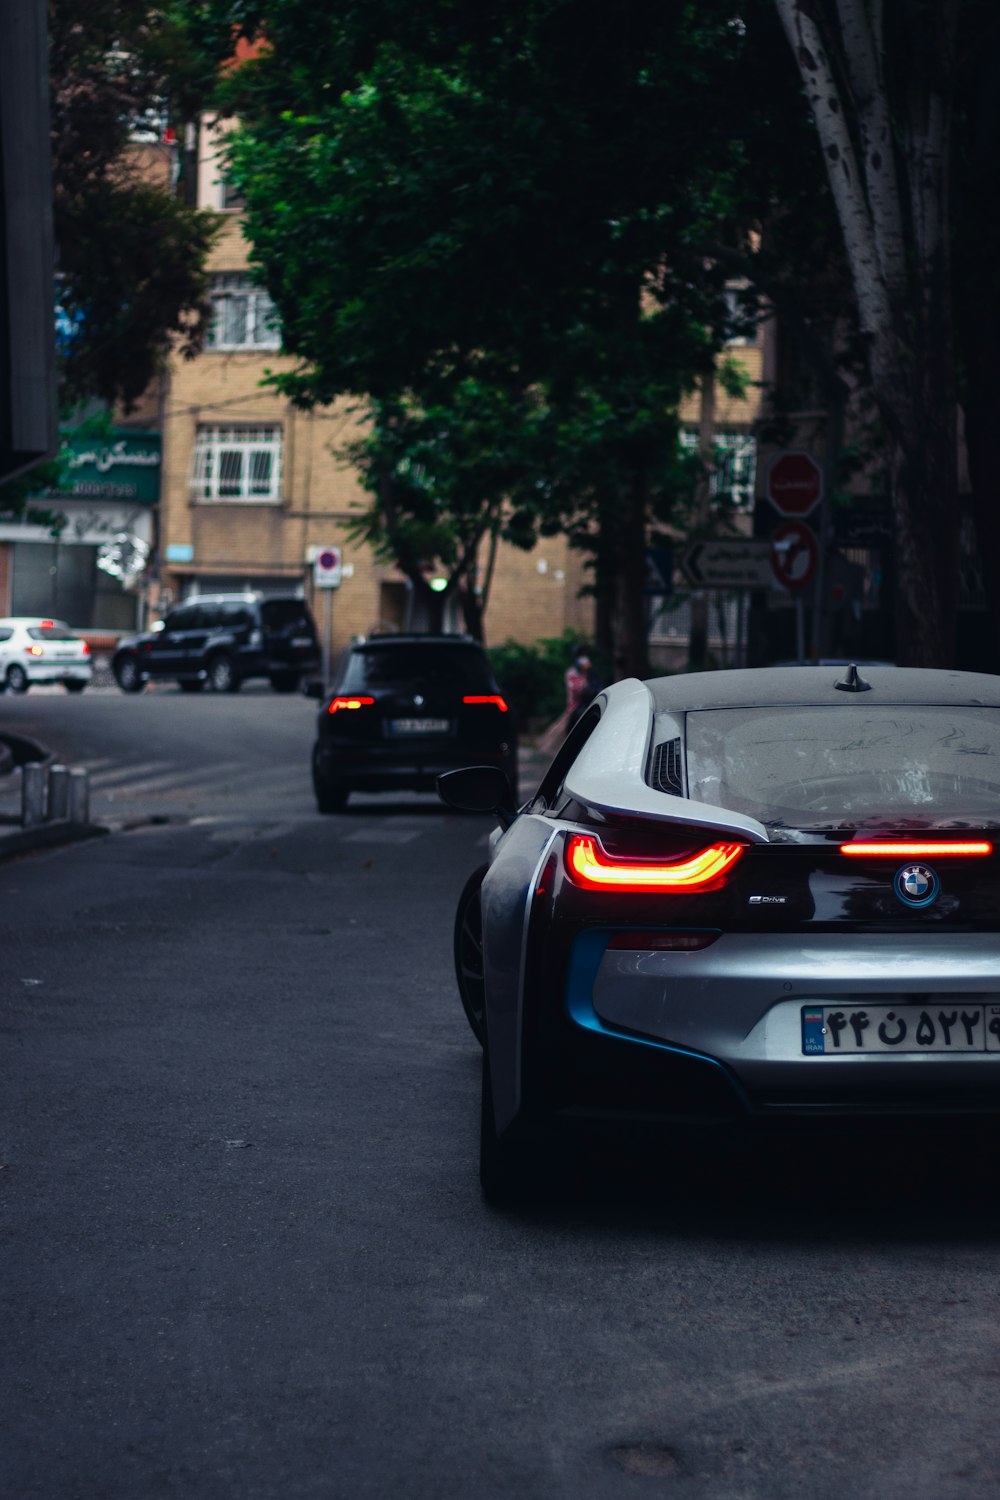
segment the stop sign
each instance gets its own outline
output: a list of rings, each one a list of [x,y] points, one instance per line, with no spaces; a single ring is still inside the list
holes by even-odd
[[[822,498],[823,482],[822,471],[814,458],[805,451],[788,451],[776,455],[769,468],[767,479],[767,496],[780,514],[791,517],[801,517],[809,514]]]

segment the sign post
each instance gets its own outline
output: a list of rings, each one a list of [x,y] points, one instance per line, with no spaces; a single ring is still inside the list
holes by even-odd
[[[332,635],[332,607],[333,591],[340,586],[342,579],[342,551],[336,547],[325,547],[317,551],[314,561],[314,588],[324,590],[324,607],[322,653],[322,669],[324,690],[330,682]]]
[[[771,536],[770,543],[774,576],[781,585],[795,595],[796,639],[796,653],[798,661],[804,661],[806,653],[804,600],[802,592],[815,578],[819,556],[819,544],[815,533],[802,521],[788,520],[777,527]]]

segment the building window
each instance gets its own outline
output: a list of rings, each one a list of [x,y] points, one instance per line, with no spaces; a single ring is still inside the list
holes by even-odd
[[[241,211],[245,206],[245,197],[240,189],[227,178],[223,177],[220,183],[220,206],[223,211]]]
[[[736,330],[727,340],[727,346],[751,346],[758,344],[759,326],[756,314],[752,304],[748,305],[745,293],[746,283],[732,283],[725,288],[724,295],[727,312],[727,320],[730,328]]]
[[[260,426],[252,425],[224,426],[198,426],[191,486],[195,499],[205,501],[227,501],[249,503],[274,503],[280,500],[282,429],[277,425]]]
[[[209,347],[216,349],[263,348],[278,349],[281,342],[280,328],[275,306],[265,290],[256,284],[248,273],[224,273],[211,276],[210,290],[213,306],[213,317],[209,335]]]
[[[757,445],[755,437],[749,433],[717,431],[714,437],[714,455],[709,489],[714,503],[739,509],[751,509],[754,499]],[[698,447],[698,433],[692,429],[683,429],[681,433],[681,446],[685,453],[696,452]]]

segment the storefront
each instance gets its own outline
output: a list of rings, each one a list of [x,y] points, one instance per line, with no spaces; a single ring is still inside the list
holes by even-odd
[[[98,441],[69,437],[64,444],[68,475],[66,487],[28,501],[23,518],[0,523],[0,614],[58,617],[77,629],[114,632],[130,630],[141,624],[141,586],[154,546],[154,524],[159,495],[161,453],[159,433],[116,429],[108,440]],[[50,524],[43,518],[47,511],[63,521]]]

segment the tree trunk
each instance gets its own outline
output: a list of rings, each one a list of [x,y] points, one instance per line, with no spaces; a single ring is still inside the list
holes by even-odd
[[[480,597],[476,591],[474,584],[471,580],[458,592],[466,631],[476,640],[483,644],[484,638],[484,623]]]
[[[951,308],[949,162],[957,0],[941,0],[918,13],[907,39],[907,57],[928,64],[907,69],[901,57],[887,57],[882,28],[882,7],[852,0],[774,0],[804,83],[819,136],[857,298],[861,332],[867,338],[872,386],[887,437],[887,458],[896,531],[896,657],[904,665],[953,666],[958,603],[957,401]],[[890,79],[896,83],[897,98],[889,98]]]
[[[615,680],[632,677],[643,679],[649,676],[648,637],[645,596],[647,495],[645,481],[641,477],[636,479],[622,500],[619,522],[614,613],[614,643],[613,666]]]
[[[698,454],[703,471],[698,483],[692,536],[699,539],[708,533],[711,519],[711,482],[715,453],[715,370],[710,370],[701,379],[698,440]],[[699,590],[691,594],[688,659],[688,671],[700,671],[709,666],[708,640],[709,614],[709,600],[706,590]]]
[[[955,666],[959,562],[959,517],[955,441],[920,418],[925,414],[912,406],[900,416],[903,433],[893,441],[891,453],[891,482],[896,551],[895,594],[896,653],[900,666],[951,667]]]
[[[965,431],[979,566],[992,622],[994,664],[990,670],[1000,671],[1000,502],[996,460],[996,435],[1000,428],[1000,382],[991,370],[976,385],[975,394],[966,398],[965,406]]]
[[[598,528],[597,543],[593,553],[593,583],[595,606],[595,649],[602,664],[612,664],[615,659],[615,602],[618,565],[617,516],[616,508],[607,503],[601,503],[598,510]]]

